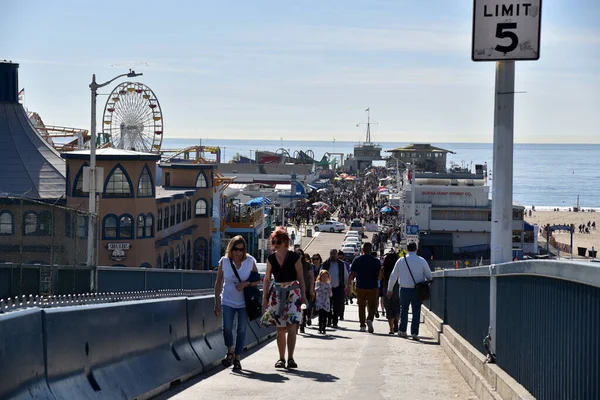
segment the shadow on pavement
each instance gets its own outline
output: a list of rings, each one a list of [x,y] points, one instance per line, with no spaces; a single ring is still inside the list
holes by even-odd
[[[285,381],[289,381],[289,378],[280,374],[275,373],[271,373],[267,374],[253,371],[249,370],[243,370],[239,371],[232,371],[232,373],[238,376],[250,379],[258,380],[263,382],[280,383],[284,383]]]
[[[319,339],[329,340],[338,339],[351,339],[350,337],[342,336],[333,334],[329,332],[328,331],[325,335],[319,334],[312,334],[304,335],[308,338]]]
[[[331,374],[315,372],[311,371],[305,371],[297,369],[288,369],[283,371],[285,372],[294,375],[302,377],[302,378],[311,379],[317,382],[334,382],[340,379],[338,377]]]

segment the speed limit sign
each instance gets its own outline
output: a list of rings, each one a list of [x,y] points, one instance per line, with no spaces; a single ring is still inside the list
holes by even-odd
[[[472,61],[538,60],[540,55],[541,0],[518,1],[504,0],[474,0],[472,51]]]

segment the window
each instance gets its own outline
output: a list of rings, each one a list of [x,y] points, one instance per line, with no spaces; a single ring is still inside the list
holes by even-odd
[[[45,236],[49,236],[52,235],[53,228],[52,225],[53,221],[52,220],[52,214],[48,211],[44,211],[39,213],[39,235]]]
[[[180,223],[181,221],[181,204],[177,204],[177,208],[176,219],[177,221],[175,222]]]
[[[109,175],[105,185],[104,196],[107,197],[133,197],[133,192],[131,183],[129,178],[121,166],[117,164],[113,169]]]
[[[154,194],[152,178],[147,165],[143,168],[138,184],[138,197],[152,197]]]
[[[162,210],[159,209],[157,212],[157,231],[163,230],[162,229]]]
[[[145,235],[148,238],[150,238],[154,236],[153,226],[154,224],[154,218],[152,214],[148,214],[145,218],[146,218]]]
[[[84,239],[88,238],[87,237],[88,231],[87,218],[79,214],[76,218],[76,225],[77,223],[76,230],[77,238]]]
[[[14,232],[14,225],[13,216],[10,212],[6,211],[2,211],[4,212],[0,212],[0,235],[12,235]]]
[[[167,251],[165,250],[163,258],[163,262],[162,264],[165,269],[169,268],[169,262],[168,258]]]
[[[173,205],[171,205],[170,224],[171,226],[175,225],[175,206]]]
[[[38,218],[37,214],[33,212],[30,212],[25,214],[24,219],[24,234],[27,235],[33,235],[37,234],[38,226]]]
[[[137,238],[144,238],[145,236],[145,219],[144,215],[139,215],[137,218]]]
[[[117,217],[113,215],[109,215],[104,217],[103,226],[103,233],[104,239],[116,239],[117,237]]]
[[[122,215],[119,220],[119,234],[118,232],[119,239],[132,239],[133,237],[132,224],[132,217],[131,217],[127,215]]]
[[[191,219],[192,207],[192,205],[191,200],[188,200],[187,203],[187,219]]]
[[[188,238],[187,244],[186,251],[187,269],[191,269],[191,242]]]
[[[153,237],[153,230],[154,218],[152,214],[143,215],[145,214],[139,214],[136,221],[137,231],[137,238],[149,238]]]
[[[181,269],[181,258],[180,260],[181,254],[180,247],[178,244],[175,249],[175,259],[174,257],[175,263],[175,269]]]
[[[198,175],[196,182],[196,188],[208,188],[208,183],[206,177],[203,172],[200,172]]]
[[[200,199],[196,201],[195,210],[195,215],[198,216],[207,216],[207,204],[206,200],[202,199]]]
[[[171,186],[170,183],[170,172],[165,172],[165,181],[164,186],[167,187]]]
[[[209,261],[208,252],[208,243],[206,239],[202,237],[198,237],[194,243],[194,269],[201,270],[208,269],[208,259]]]
[[[165,229],[169,227],[169,208],[168,206],[164,208],[164,227]]]
[[[186,211],[186,206],[187,202],[185,200],[182,205],[182,210],[181,217],[182,221],[186,221],[187,212]]]
[[[83,175],[84,167],[88,166],[87,162],[82,165],[75,177],[74,182],[74,186],[72,194],[73,197],[87,197],[89,193],[83,192]]]
[[[161,256],[159,254],[157,257],[156,264],[156,268],[162,268]]]

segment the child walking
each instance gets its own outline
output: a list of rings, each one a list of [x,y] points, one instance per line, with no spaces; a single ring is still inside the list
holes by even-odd
[[[327,321],[328,316],[330,312],[330,299],[332,296],[332,288],[330,283],[331,279],[329,272],[326,270],[320,270],[315,286],[316,297],[315,304],[315,308],[318,312],[319,328],[319,333],[325,334]]]

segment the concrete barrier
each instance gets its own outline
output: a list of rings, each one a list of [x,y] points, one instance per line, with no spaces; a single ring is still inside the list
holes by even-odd
[[[187,308],[186,299],[155,300],[121,303],[113,305],[85,306],[45,310],[44,316],[47,356],[47,375],[50,388],[57,399],[129,399],[160,392],[170,385],[202,371],[202,364],[189,344],[187,333]]]
[[[217,317],[214,313],[214,296],[201,296],[197,297],[188,298],[188,312],[189,336],[191,345],[202,362],[205,371],[210,369],[217,364],[227,353],[227,349],[224,343],[221,326],[221,317]]]
[[[45,378],[42,315],[41,309],[28,309],[0,316],[0,399],[14,398],[19,399],[54,399],[50,391]]]
[[[259,343],[265,342],[276,335],[276,331],[275,327],[271,326],[269,327],[265,327],[259,323],[260,319],[249,322],[249,326],[253,333],[257,338]]]

